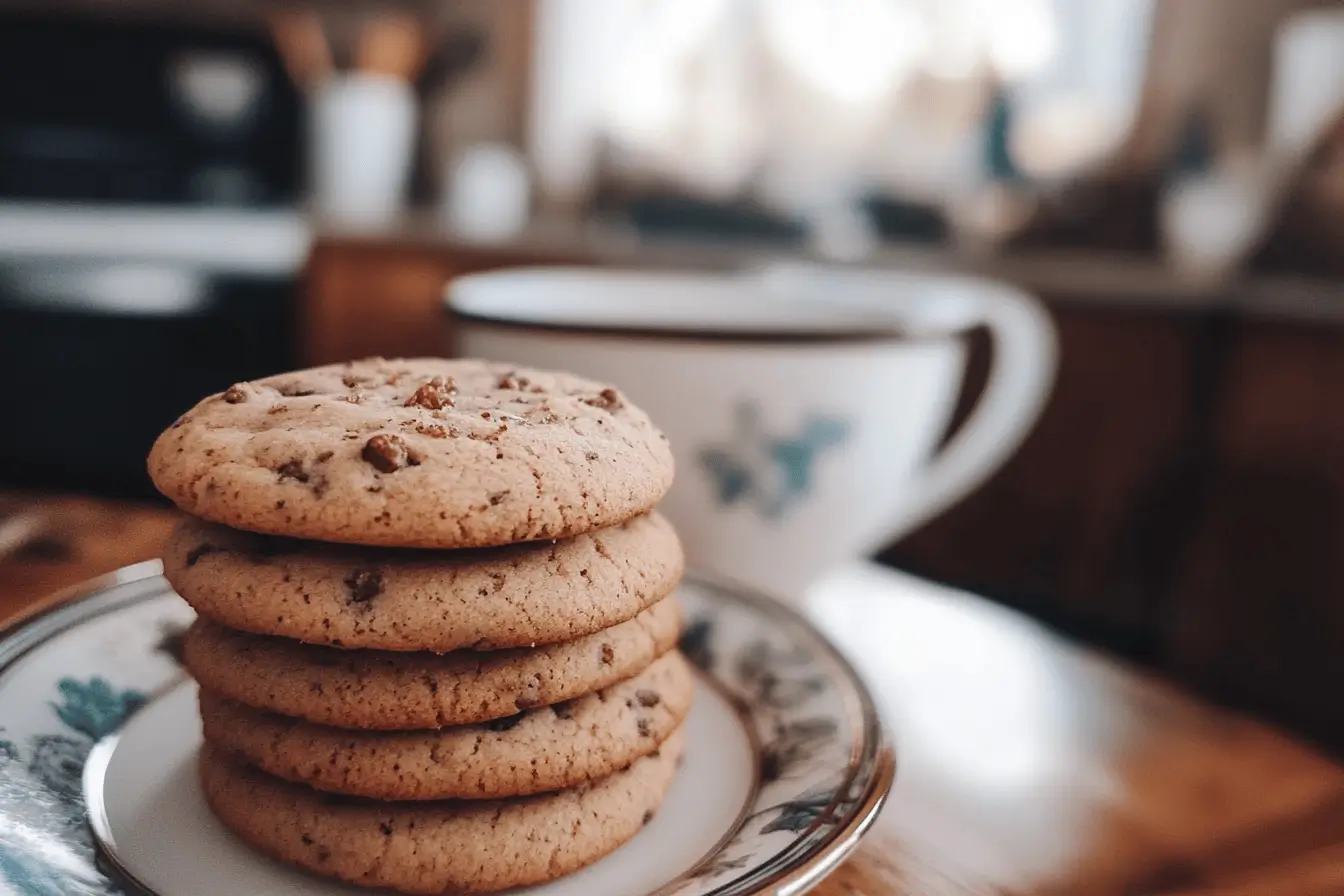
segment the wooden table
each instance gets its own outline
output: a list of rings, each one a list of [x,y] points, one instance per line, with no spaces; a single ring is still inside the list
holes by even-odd
[[[1344,893],[1344,768],[1262,724],[1211,707],[1106,658],[1063,642],[1019,616],[966,594],[866,564],[837,572],[814,589],[807,608],[849,653],[875,689],[891,724],[900,757],[896,789],[880,820],[854,856],[814,892],[822,896],[981,894],[1218,894],[1222,896],[1323,896]],[[0,515],[18,508],[32,513],[38,537],[0,559],[0,618],[13,614],[52,591],[155,554],[173,519],[160,509],[73,498],[0,497]]]

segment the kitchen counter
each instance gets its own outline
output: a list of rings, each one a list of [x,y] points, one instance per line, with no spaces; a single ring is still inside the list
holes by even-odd
[[[853,857],[815,891],[820,896],[1044,894],[1199,894],[1231,896],[1339,894],[1344,891],[1344,768],[1279,731],[1251,719],[1220,710],[1105,656],[1063,641],[1014,613],[970,595],[866,564],[836,572],[813,590],[807,609],[849,654],[875,690],[893,732],[900,763],[891,802]],[[175,517],[161,508],[70,497],[0,495],[0,517],[10,521],[0,542],[0,618],[9,618],[40,603],[43,596],[114,568],[154,556]]]
[[[1219,281],[1184,277],[1160,259],[1094,251],[1066,250],[1028,250],[988,255],[945,247],[887,243],[856,264],[904,272],[953,273],[1002,280],[1063,303],[1192,312],[1223,309],[1253,317],[1344,323],[1344,283],[1307,277],[1256,274]],[[479,259],[488,266],[491,259],[542,261],[681,269],[734,270],[781,261],[827,261],[814,251],[740,241],[642,236],[625,224],[590,219],[538,217],[513,238],[492,242],[473,241],[453,232],[431,210],[410,211],[383,226],[359,228],[320,218],[309,219],[315,244],[334,251],[344,247],[366,252],[371,249],[410,250]]]

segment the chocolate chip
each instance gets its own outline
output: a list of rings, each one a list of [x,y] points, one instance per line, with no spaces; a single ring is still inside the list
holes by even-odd
[[[421,457],[409,447],[400,436],[393,434],[379,434],[370,438],[361,452],[361,457],[382,473],[391,473],[408,466],[419,465]]]
[[[652,723],[650,719],[644,718],[637,719],[637,728],[638,732],[641,737],[648,737],[652,736]]]
[[[436,376],[419,387],[412,396],[405,401],[404,407],[419,407],[433,410],[437,410],[447,407],[453,407],[454,403],[453,397],[457,390],[452,377]]]
[[[599,453],[592,451],[586,451],[585,454],[585,459],[590,462],[599,460]]]
[[[316,858],[320,863],[324,863],[330,859],[331,854],[330,849],[324,847],[320,847],[317,852]]]
[[[186,556],[186,567],[192,567],[197,564],[201,558],[213,553],[219,552],[221,549],[207,542],[203,542],[189,551]]]
[[[656,691],[641,689],[636,692],[636,698],[640,705],[646,707],[650,708],[658,705],[661,700],[660,696]]]
[[[522,720],[525,714],[521,712],[514,715],[490,721],[485,725],[489,730],[495,732],[502,732],[510,730],[518,725]]]
[[[583,403],[601,409],[610,411],[618,409],[622,406],[622,401],[618,392],[614,389],[609,387],[604,389],[596,396],[586,398],[582,399]]]
[[[652,821],[655,816],[654,810],[646,810],[643,816],[642,821],[642,825],[646,826]]]
[[[523,390],[532,385],[530,380],[526,377],[518,375],[516,371],[512,371],[501,376],[496,383],[497,388],[502,389]]]
[[[364,603],[378,596],[383,590],[383,584],[382,571],[375,569],[364,568],[351,571],[345,578],[344,582],[349,592],[349,601],[356,603]]]
[[[334,451],[327,450],[318,454],[315,459],[317,463],[324,463],[332,459],[334,455]]]
[[[551,707],[556,717],[561,719],[570,720],[573,716],[572,701],[564,701],[566,702],[556,703]]]
[[[246,401],[248,396],[247,392],[241,384],[236,384],[229,387],[223,394],[224,401],[231,404],[238,404]]]
[[[604,664],[611,664],[614,659],[614,651],[610,644],[601,644],[601,662]]]
[[[489,502],[490,506],[498,506],[510,493],[510,489],[498,492],[492,493],[489,496]]]
[[[313,845],[314,841],[308,834],[301,835],[301,840],[304,845],[309,846]]]
[[[286,462],[276,469],[277,476],[282,481],[290,479],[303,483],[309,483],[309,474],[300,460],[295,459]]]
[[[391,836],[393,832],[392,826],[386,822],[380,822],[380,830],[384,836]]]

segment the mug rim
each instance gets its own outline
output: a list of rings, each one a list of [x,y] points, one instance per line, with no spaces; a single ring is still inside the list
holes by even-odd
[[[777,322],[755,328],[748,326],[678,325],[663,323],[598,322],[527,319],[525,313],[506,311],[498,313],[461,307],[460,289],[480,283],[555,276],[571,285],[586,278],[656,282],[659,278],[686,283],[700,281],[741,288],[751,286],[751,269],[734,272],[641,268],[633,269],[575,265],[530,265],[505,267],[464,274],[449,280],[443,289],[442,302],[445,313],[453,322],[507,331],[684,343],[783,345],[819,346],[899,342],[903,344],[941,342],[963,337],[970,327],[952,326],[932,330],[905,325],[893,315],[871,313],[859,315],[852,312],[868,309],[850,308],[853,323],[820,327]],[[917,278],[895,271],[892,278],[906,280],[905,287],[910,289],[917,279],[928,285],[954,285],[982,290],[998,285],[959,276],[921,275]]]

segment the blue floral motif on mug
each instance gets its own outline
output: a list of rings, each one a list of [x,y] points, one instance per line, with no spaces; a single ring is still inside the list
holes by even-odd
[[[703,448],[698,454],[699,465],[709,478],[720,506],[728,507],[741,503],[751,507],[765,519],[779,519],[793,506],[810,494],[814,481],[816,462],[825,452],[839,448],[848,441],[853,427],[847,420],[818,413],[807,417],[798,431],[787,435],[775,435],[766,431],[758,406],[745,401],[737,406],[736,430],[729,441]]]

